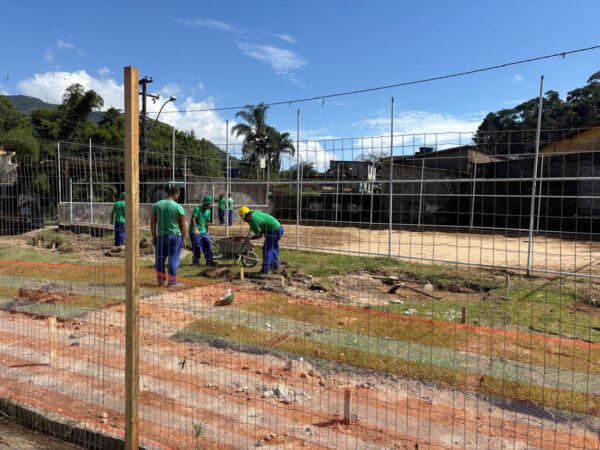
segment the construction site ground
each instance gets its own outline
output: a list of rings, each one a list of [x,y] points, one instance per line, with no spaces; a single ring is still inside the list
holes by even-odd
[[[256,280],[248,270],[244,281],[239,279],[239,265],[223,262],[216,272],[190,266],[187,252],[180,272],[185,288],[175,292],[155,288],[151,254],[144,256],[140,306],[141,342],[140,418],[145,444],[157,448],[337,448],[452,448],[597,448],[600,407],[600,336],[591,333],[600,317],[590,300],[596,291],[591,282],[533,279],[504,271],[476,272],[469,268],[438,267],[410,262],[385,262],[385,258],[343,257],[327,253],[352,242],[353,236],[338,228],[301,234],[301,245],[314,248],[319,239],[330,244],[325,256],[287,250],[282,253],[286,266],[282,275]],[[110,240],[65,234],[69,252],[34,246],[36,233],[2,240],[0,282],[0,396],[73,419],[76,423],[118,435],[123,433],[125,324],[123,260],[110,250]],[[583,262],[577,252],[596,259],[599,250],[591,243],[554,241],[548,244],[562,255],[555,268],[564,268],[572,251],[574,269]],[[58,357],[52,365],[49,358],[47,316],[58,316]],[[548,311],[548,301],[573,327],[554,330],[536,310]],[[344,395],[351,394],[351,421],[344,423]],[[236,300],[227,307],[217,303],[231,289]],[[441,242],[423,235],[438,259]],[[461,323],[461,309],[469,306],[466,324]],[[294,244],[293,231],[282,242],[288,247]],[[523,304],[528,305],[532,315],[523,317]],[[516,241],[510,241],[510,248],[520,249]]]

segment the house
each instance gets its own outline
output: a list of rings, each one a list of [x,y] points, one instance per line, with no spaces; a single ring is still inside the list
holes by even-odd
[[[555,141],[540,146],[539,153],[543,155],[552,154],[583,153],[600,151],[600,124],[586,128],[581,128],[563,131],[558,134]]]

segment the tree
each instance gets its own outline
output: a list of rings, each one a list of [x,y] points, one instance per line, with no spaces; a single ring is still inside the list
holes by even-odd
[[[15,152],[18,157],[28,157],[35,159],[39,159],[39,144],[33,134],[33,130],[30,122],[27,117],[19,113],[9,100],[4,96],[0,96],[0,146],[11,152]]]
[[[265,158],[273,174],[279,172],[281,165],[281,153],[287,153],[293,155],[295,152],[295,148],[290,138],[289,132],[280,133],[277,129],[266,124],[266,113],[269,107],[262,102],[258,105],[254,106],[246,106],[245,109],[236,113],[236,118],[241,118],[245,123],[236,124],[231,131],[235,136],[244,138],[242,149],[244,161],[247,165],[254,165],[256,168],[260,158]]]
[[[476,134],[475,142],[487,151],[500,154],[534,152],[535,131],[537,127],[538,98],[533,98],[512,108],[499,110],[488,114],[481,123]],[[559,93],[555,91],[547,91],[544,95],[542,114],[542,142],[548,142],[556,140],[564,130],[576,128],[593,126],[600,122],[600,70],[589,77],[586,85],[568,92],[565,99],[561,99]]]

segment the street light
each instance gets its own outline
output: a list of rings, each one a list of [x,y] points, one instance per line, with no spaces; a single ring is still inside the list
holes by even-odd
[[[158,119],[163,109],[168,103],[176,101],[176,97],[174,96],[172,96],[164,103],[163,104],[159,110],[157,115],[154,119],[154,121],[151,125],[147,130],[148,133],[155,125],[158,121]],[[157,99],[159,98],[157,95]]]

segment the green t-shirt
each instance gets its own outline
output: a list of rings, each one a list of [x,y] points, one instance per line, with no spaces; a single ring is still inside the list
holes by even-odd
[[[227,200],[224,198],[220,198],[218,204],[218,208],[221,209],[225,209]]]
[[[153,213],[156,217],[157,227],[157,236],[166,235],[177,235],[181,236],[181,232],[179,228],[179,224],[178,220],[180,216],[185,216],[185,212],[182,206],[170,198],[169,199],[161,200],[154,205],[153,209]]]
[[[234,208],[234,202],[233,198],[229,198],[228,201],[228,208],[229,210],[233,210]]]
[[[198,233],[204,233],[208,231],[206,226],[207,222],[210,222],[211,218],[211,209],[202,210],[201,208],[198,208],[198,211],[194,210],[195,214],[194,215],[198,228]]]
[[[259,211],[252,211],[252,218],[249,223],[251,230],[257,235],[263,234],[271,232],[280,228],[281,226],[280,222],[278,221],[272,216],[266,213]]]
[[[194,225],[194,224],[193,220],[190,220],[190,225],[189,232],[190,234],[194,234],[197,229]],[[196,206],[193,210],[192,214],[192,218],[196,217],[199,212],[201,208],[200,206]]]
[[[114,223],[125,223],[125,202],[124,200],[120,200],[116,202],[115,201],[113,208]]]

